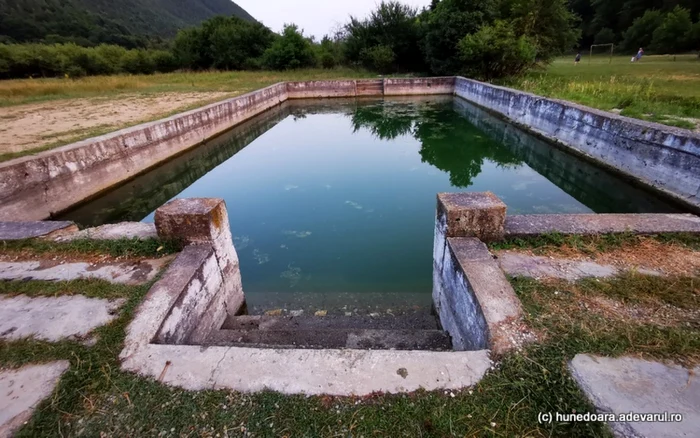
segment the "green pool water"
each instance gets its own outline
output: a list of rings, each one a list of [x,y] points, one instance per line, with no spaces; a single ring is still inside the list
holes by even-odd
[[[676,208],[610,174],[533,137],[458,98],[448,97],[360,100],[290,101],[62,216],[86,225],[133,220],[153,221],[153,210],[175,197],[216,197],[225,198],[249,307],[253,313],[276,307],[308,309],[329,307],[338,311],[379,308],[416,309],[429,306],[432,284],[432,248],[436,193],[451,191],[492,191],[508,205],[508,213],[671,212]]]

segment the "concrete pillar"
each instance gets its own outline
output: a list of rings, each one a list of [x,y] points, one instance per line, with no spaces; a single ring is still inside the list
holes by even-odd
[[[184,198],[171,201],[157,209],[155,215],[155,224],[159,237],[167,239],[178,239],[187,245],[210,245],[214,250],[223,281],[222,289],[212,303],[208,311],[213,317],[213,327],[200,327],[191,341],[195,341],[200,337],[206,336],[209,329],[219,329],[226,315],[234,315],[239,313],[244,309],[245,301],[242,285],[238,258],[233,244],[226,207],[223,199],[213,198]]]
[[[475,237],[485,242],[501,240],[504,238],[504,227],[506,211],[506,206],[497,196],[490,192],[466,192],[462,193],[438,193],[437,219],[445,225],[445,237]]]

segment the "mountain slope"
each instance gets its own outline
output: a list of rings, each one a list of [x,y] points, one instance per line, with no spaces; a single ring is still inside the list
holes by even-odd
[[[63,42],[70,41],[85,45],[104,43],[114,43],[129,47],[145,45],[146,40],[154,37],[165,38],[173,37],[179,29],[197,24],[216,15],[236,16],[245,20],[255,20],[248,13],[230,0],[0,0],[0,42]]]

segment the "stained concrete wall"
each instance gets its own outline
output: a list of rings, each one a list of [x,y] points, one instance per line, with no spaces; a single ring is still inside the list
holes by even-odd
[[[444,94],[452,94],[454,90],[455,77],[432,77],[428,78],[388,78],[384,80],[384,95],[421,95]]]
[[[159,163],[164,161],[245,120],[282,102],[287,99],[286,84],[282,83],[151,123],[147,123],[69,145],[49,151],[0,164],[0,220],[39,220],[66,209]]]
[[[452,339],[453,349],[458,351],[488,349],[488,328],[483,311],[460,266],[446,236],[447,228],[447,217],[444,211],[438,210],[436,218],[433,255],[433,303],[443,329],[449,333]]]
[[[568,102],[540,97],[532,94],[458,77],[455,83],[454,93],[458,96],[506,117],[510,121],[565,147],[632,177],[643,184],[661,191],[696,209],[700,206],[700,136],[690,131],[627,118]]]
[[[442,78],[406,78],[318,81],[280,83],[248,94],[154,122],[143,124],[41,153],[0,164],[0,220],[41,220],[66,210],[161,163],[254,116],[289,99],[397,95],[455,94],[500,115],[524,128],[632,177],[646,185],[657,189],[696,209],[700,209],[700,136],[684,130],[629,119],[566,102],[544,98],[463,78],[446,77]]]

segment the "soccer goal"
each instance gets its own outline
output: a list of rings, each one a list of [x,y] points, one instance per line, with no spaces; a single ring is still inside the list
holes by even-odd
[[[614,52],[614,44],[610,43],[605,44],[595,44],[590,46],[589,59],[589,65],[591,61],[594,54],[594,48],[596,53],[597,54],[607,54],[609,57],[609,62],[611,65]]]

